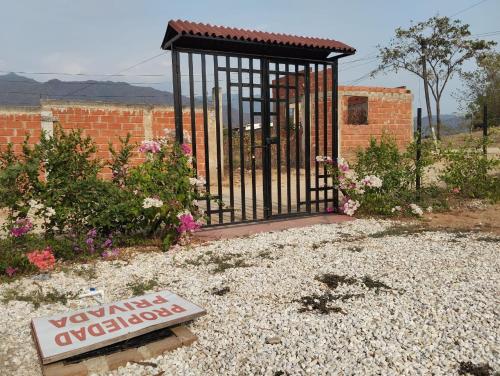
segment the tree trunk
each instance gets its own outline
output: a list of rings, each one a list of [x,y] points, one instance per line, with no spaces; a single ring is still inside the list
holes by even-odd
[[[432,112],[429,93],[428,82],[427,68],[426,64],[425,51],[425,44],[422,43],[422,73],[424,84],[424,92],[425,96],[426,106],[428,117],[429,128],[430,128],[433,139],[436,143],[436,136],[434,128],[432,124]]]
[[[436,122],[437,134],[437,138],[440,142],[441,138],[441,128],[440,109],[440,97],[438,97],[436,101]]]

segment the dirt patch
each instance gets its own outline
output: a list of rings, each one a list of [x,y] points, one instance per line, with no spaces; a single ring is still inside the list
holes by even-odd
[[[344,284],[351,285],[357,282],[355,278],[339,275],[337,275],[329,273],[330,274],[324,274],[315,278],[316,280],[321,282],[325,284],[331,289],[336,289],[339,285]]]
[[[476,209],[471,206],[464,206],[445,213],[441,213],[429,214],[424,217],[423,222],[427,228],[438,230],[482,231],[489,232],[500,235],[500,204],[495,204],[493,205],[488,205],[484,207]]]

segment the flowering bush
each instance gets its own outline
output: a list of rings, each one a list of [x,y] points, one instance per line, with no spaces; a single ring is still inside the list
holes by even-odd
[[[127,189],[133,191],[136,196],[142,198],[143,217],[150,234],[156,234],[162,237],[165,249],[180,236],[187,236],[201,226],[201,220],[204,214],[197,205],[197,200],[205,195],[205,187],[206,183],[204,177],[196,177],[192,164],[191,147],[187,144],[178,145],[169,142],[164,138],[157,141],[149,141],[148,146],[154,143],[154,147],[142,147],[138,150],[147,154],[147,160],[142,164],[131,169],[126,185]]]
[[[318,156],[315,160],[326,163],[327,173],[333,177],[333,183],[343,195],[339,210],[346,215],[353,216],[365,200],[368,195],[374,195],[378,194],[379,190],[382,186],[382,180],[378,177],[374,175],[369,175],[359,178],[357,172],[349,166],[348,162],[341,158],[335,163],[330,157],[324,156]]]
[[[202,176],[196,176],[192,166],[191,148],[189,144],[176,145],[165,138],[144,141],[141,145],[130,144],[130,136],[120,139],[122,145],[116,150],[110,145],[111,161],[103,162],[96,156],[96,144],[78,130],[64,131],[56,124],[53,136],[49,138],[44,132],[39,143],[32,147],[25,139],[21,156],[14,154],[12,144],[0,152],[0,208],[8,208],[8,220],[6,228],[10,236],[0,240],[0,273],[11,277],[18,272],[33,271],[40,267],[50,268],[52,259],[81,259],[95,257],[112,258],[118,256],[120,243],[129,244],[142,238],[161,237],[165,248],[174,242],[181,240],[185,242],[191,233],[199,228],[203,222],[203,213],[198,206],[198,199],[203,198],[206,183]],[[146,162],[134,167],[129,167],[129,161],[135,152],[145,155]],[[102,179],[99,174],[106,165],[112,170],[112,181]],[[34,249],[42,249],[45,251],[30,251]]]

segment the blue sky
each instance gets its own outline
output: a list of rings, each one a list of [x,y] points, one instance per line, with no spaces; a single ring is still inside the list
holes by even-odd
[[[357,48],[357,56],[341,62],[339,79],[341,84],[351,82],[364,75],[376,66],[376,61],[366,60],[350,64],[349,60],[374,56],[376,44],[387,44],[397,26],[407,27],[412,20],[420,21],[437,14],[450,16],[479,2],[479,0],[370,0],[337,1],[333,0],[284,1],[262,0],[245,1],[225,0],[216,1],[134,0],[3,0],[0,4],[0,71],[87,73],[115,73],[161,52],[160,45],[169,19],[184,19],[260,30],[337,39]],[[472,35],[500,30],[500,0],[487,0],[456,16],[471,26]],[[165,77],[150,77],[132,76],[122,79],[132,83],[154,82],[153,88],[170,89],[170,57],[166,54],[126,72],[131,75],[150,74],[165,74]],[[391,86],[407,85],[414,94],[414,106],[423,105],[423,92],[416,77],[403,73],[391,73],[374,78],[359,80],[358,85]],[[457,105],[451,94],[461,83],[455,78],[449,86],[442,104],[444,114],[457,111]],[[103,79],[103,76],[78,77],[58,75],[27,75],[41,81],[56,78],[65,80],[86,79]],[[500,42],[500,34],[489,38]]]

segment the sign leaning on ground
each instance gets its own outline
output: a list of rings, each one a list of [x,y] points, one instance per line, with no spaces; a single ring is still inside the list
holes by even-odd
[[[47,317],[36,318],[32,319],[32,328],[42,363],[47,364],[99,348],[153,331],[191,320],[206,313],[204,309],[188,301],[169,291],[161,291],[156,293],[149,294],[120,301],[113,303]]]

